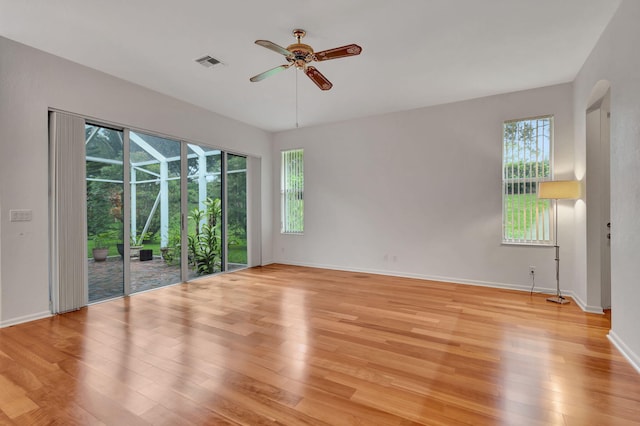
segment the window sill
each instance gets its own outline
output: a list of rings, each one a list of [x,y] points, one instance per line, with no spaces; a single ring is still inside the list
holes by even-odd
[[[554,243],[552,242],[546,242],[542,243],[534,242],[513,242],[503,241],[502,240],[501,245],[506,246],[516,246],[537,247],[554,247]]]

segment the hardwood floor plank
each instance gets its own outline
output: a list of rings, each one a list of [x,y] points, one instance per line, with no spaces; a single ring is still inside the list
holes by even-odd
[[[159,386],[156,384],[141,390],[141,393],[150,399],[156,401],[164,408],[180,418],[180,422],[174,424],[188,424],[201,425],[205,424],[226,425],[234,425],[238,424],[215,413],[172,389],[171,386]],[[151,418],[161,412],[160,407],[155,407],[152,411],[144,414],[145,419],[155,424]]]
[[[298,410],[327,423],[334,426],[343,425],[366,425],[405,426],[417,424],[413,422],[378,409],[358,403],[352,400],[341,398],[329,393],[309,389],[306,393],[305,397],[296,407]]]
[[[15,418],[25,413],[38,408],[38,405],[26,395],[26,390],[3,376],[0,376],[0,410],[10,418]]]
[[[575,304],[561,306],[545,302],[545,295],[404,278],[280,265],[273,265],[221,275],[90,306],[81,310],[0,330],[0,424],[129,425],[453,425],[458,424],[495,425],[516,424],[537,425],[640,424],[640,376],[607,338],[611,315],[584,314]]]

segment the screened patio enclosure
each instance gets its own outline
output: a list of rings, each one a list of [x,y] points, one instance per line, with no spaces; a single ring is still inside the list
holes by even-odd
[[[85,128],[86,144],[87,228],[89,267],[89,301],[98,300],[169,284],[200,276],[246,266],[247,262],[246,239],[246,157],[226,153],[218,149],[179,141],[131,130],[116,130],[88,123]],[[107,258],[103,263],[92,251],[98,246],[107,246]]]

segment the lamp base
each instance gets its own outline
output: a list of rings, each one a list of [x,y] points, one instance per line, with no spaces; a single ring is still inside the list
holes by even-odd
[[[567,304],[571,302],[562,296],[553,296],[555,297],[550,297],[546,299],[546,301],[561,304]]]

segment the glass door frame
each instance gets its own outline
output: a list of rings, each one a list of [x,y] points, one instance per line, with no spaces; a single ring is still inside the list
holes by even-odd
[[[124,263],[123,267],[124,271],[124,296],[129,296],[131,293],[130,255],[130,241],[131,233],[130,229],[131,219],[131,208],[130,204],[131,188],[130,179],[131,181],[130,162],[130,128],[124,128],[123,143],[123,166],[124,170],[123,177],[124,184],[123,197],[123,251],[124,252],[123,259]]]
[[[227,183],[228,161],[228,152],[221,150],[221,156],[222,160],[221,169],[221,219],[222,223],[221,230],[221,248],[222,258],[221,272],[228,272],[228,232],[227,228],[228,222],[228,216]]]
[[[180,167],[180,186],[181,192],[180,207],[181,211],[180,216],[180,241],[181,247],[188,247],[188,143],[183,140],[180,140],[181,144],[180,151],[181,162]],[[184,250],[180,249],[181,277],[181,282],[188,282],[189,267],[188,260],[188,250]]]
[[[114,183],[118,183],[121,187],[122,197],[128,197],[130,192],[127,184],[130,174],[127,166],[129,159],[129,132],[127,128],[85,118],[83,118],[84,122],[84,129],[90,126],[96,129],[88,139],[85,133],[84,171],[83,178],[86,186],[90,180],[96,180],[87,176],[87,165],[89,162],[111,160],[112,164],[119,164],[123,171],[117,176],[115,181],[108,181]],[[118,133],[121,144],[122,153],[120,159],[95,158],[87,154],[87,147],[94,135],[94,134],[102,130]],[[122,256],[122,274],[117,274],[122,281],[113,284],[118,284],[118,293],[106,295],[105,297],[91,298],[91,291],[92,285],[99,287],[105,283],[92,282],[90,278],[91,272],[91,266],[87,265],[85,277],[85,304],[98,303],[130,294],[129,281],[129,257]],[[128,240],[129,230],[125,225],[129,219],[130,213],[128,209],[123,209],[121,218],[122,222],[122,232],[117,239],[122,239],[125,244]],[[87,186],[85,187],[84,221],[85,245],[85,254],[87,250],[89,236],[88,231],[88,201]],[[113,242],[110,238],[109,243]],[[124,249],[128,250],[128,246]],[[97,289],[93,287],[94,291]]]

